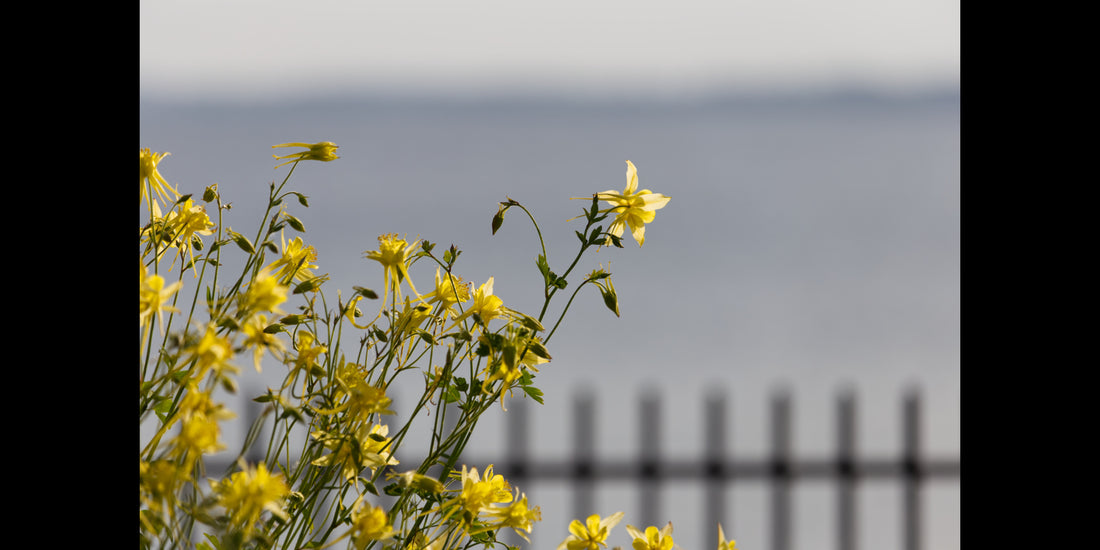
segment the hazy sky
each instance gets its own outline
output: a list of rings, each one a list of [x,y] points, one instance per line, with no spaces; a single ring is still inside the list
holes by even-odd
[[[720,89],[831,85],[848,82],[893,87],[957,82],[959,71],[959,0],[676,0],[560,0],[536,2],[515,0],[317,0],[310,2],[283,0],[141,0],[140,5],[140,69],[143,94],[280,96],[321,93],[344,89],[392,90],[397,89],[446,90],[452,93],[519,90],[549,93],[680,94]]]

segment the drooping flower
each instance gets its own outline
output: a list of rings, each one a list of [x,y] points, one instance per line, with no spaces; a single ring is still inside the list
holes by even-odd
[[[630,525],[626,526],[627,531],[633,538],[632,546],[634,550],[669,550],[673,548],[674,544],[672,537],[672,524],[670,521],[665,527],[659,530],[654,526],[647,527],[644,533]]]
[[[304,147],[308,150],[288,154],[283,156],[273,155],[276,160],[290,159],[274,167],[277,168],[289,163],[304,160],[312,160],[328,162],[339,158],[335,153],[339,145],[326,141],[312,144],[297,142],[274,145],[271,148],[292,147]]]
[[[179,197],[180,193],[168,183],[159,172],[158,167],[159,162],[171,153],[152,153],[150,148],[139,149],[140,171],[140,192],[139,203],[147,197],[151,206],[154,196],[164,203],[166,207]]]
[[[638,190],[638,178],[636,168],[632,162],[627,160],[628,169],[626,173],[627,185],[621,193],[611,190],[598,193],[597,198],[613,205],[607,212],[615,214],[615,219],[606,231],[620,238],[625,227],[629,225],[633,237],[640,246],[644,245],[645,237],[645,224],[652,222],[655,217],[655,211],[663,207],[669,202],[670,198],[662,194],[653,193],[647,189]],[[605,244],[611,244],[610,237],[605,240]]]
[[[357,550],[362,550],[372,541],[388,540],[394,536],[394,530],[384,510],[381,506],[376,507],[363,501],[361,496],[356,502],[353,508],[351,518],[352,523],[351,532],[352,541]]]
[[[298,332],[296,347],[298,354],[294,362],[294,368],[308,371],[315,365],[318,358],[323,354],[327,352],[327,347],[322,345],[314,345],[316,338],[310,331],[303,331]]]
[[[283,519],[288,517],[283,508],[283,500],[290,491],[282,474],[271,475],[262,463],[255,467],[236,472],[219,483],[211,482],[212,487],[218,495],[218,501],[230,515],[230,524],[246,533],[250,533],[263,512],[267,511]]]
[[[721,524],[718,524],[718,545],[717,550],[735,550],[735,540],[726,540]]]
[[[583,524],[580,520],[574,519],[569,526],[570,535],[558,546],[556,550],[598,550],[600,546],[607,547],[606,541],[611,529],[623,519],[625,513],[620,511],[606,518],[601,519],[599,515],[595,514],[589,516]]]

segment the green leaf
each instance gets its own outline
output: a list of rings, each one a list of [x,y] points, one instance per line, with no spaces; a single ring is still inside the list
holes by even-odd
[[[583,245],[588,243],[588,238],[587,240],[584,234],[583,234],[579,231],[575,231],[575,233],[577,237]]]
[[[535,401],[540,404],[544,404],[543,393],[540,389],[532,386],[521,386],[524,392],[529,396]]]

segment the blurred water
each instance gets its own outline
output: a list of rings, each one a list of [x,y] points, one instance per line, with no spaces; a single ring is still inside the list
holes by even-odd
[[[854,386],[860,399],[859,450],[870,455],[893,456],[899,448],[899,398],[904,387],[918,383],[924,390],[927,455],[958,456],[959,448],[959,111],[957,95],[928,99],[816,97],[695,103],[575,103],[531,100],[464,102],[371,99],[275,104],[141,104],[140,146],[173,153],[160,166],[167,179],[194,194],[215,181],[233,207],[226,224],[251,237],[271,180],[285,176],[287,167],[275,171],[270,145],[292,141],[335,141],[342,159],[298,166],[291,187],[310,196],[310,208],[290,207],[307,228],[304,239],[318,249],[320,271],[332,274],[328,289],[381,288],[380,267],[362,258],[382,233],[402,233],[464,250],[455,271],[477,285],[494,275],[496,292],[509,306],[535,314],[541,305],[535,231],[519,210],[510,210],[500,234],[490,237],[490,219],[506,195],[528,206],[540,223],[552,269],[562,272],[575,252],[577,222],[567,223],[586,203],[567,199],[625,186],[625,159],[636,163],[641,187],[673,197],[648,228],[641,250],[627,237],[625,249],[606,248],[581,260],[577,275],[610,264],[624,317],[614,318],[593,288],[583,290],[548,347],[555,358],[537,378],[547,403],[533,411],[535,456],[566,457],[568,408],[575,388],[598,389],[600,455],[629,456],[637,449],[633,412],[638,392],[655,387],[665,403],[664,456],[690,456],[703,448],[700,425],[701,392],[724,392],[732,398],[732,423],[738,453],[763,456],[767,448],[765,419],[772,388],[783,384],[795,395],[795,453],[825,456],[833,450],[832,404],[837,388]],[[958,487],[933,491],[927,548],[959,548]],[[682,548],[698,548],[709,534],[699,532],[690,488],[672,488],[661,507],[678,526],[676,540]],[[871,486],[865,494],[863,547],[892,548],[895,517],[875,502],[898,502]],[[767,548],[767,528],[749,489],[734,496],[737,520],[725,530],[746,548]],[[567,534],[568,499],[554,506],[556,488],[527,489],[534,503],[547,496],[534,540],[538,548],[553,547]],[[832,526],[828,499],[808,488],[795,548],[818,548]],[[498,453],[503,428],[500,411],[490,414],[472,447]],[[619,506],[614,488],[597,496],[603,513],[632,508],[633,495]],[[419,289],[430,289],[435,270],[412,273]]]

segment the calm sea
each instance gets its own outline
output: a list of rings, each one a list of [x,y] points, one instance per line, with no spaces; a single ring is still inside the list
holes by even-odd
[[[269,184],[286,176],[287,166],[274,171],[271,144],[328,141],[340,144],[339,161],[299,165],[290,186],[308,196],[310,207],[290,206],[306,228],[304,239],[318,250],[320,271],[332,274],[328,288],[350,294],[353,285],[381,288],[380,267],[362,258],[382,233],[400,233],[464,250],[455,272],[478,285],[493,275],[497,295],[514,308],[537,314],[540,302],[537,232],[519,210],[510,211],[499,234],[490,236],[490,219],[507,196],[527,206],[539,222],[552,269],[563,272],[576,250],[576,217],[592,192],[624,188],[626,159],[638,167],[640,186],[672,197],[647,228],[645,247],[607,248],[582,258],[577,274],[609,266],[620,299],[621,319],[607,311],[595,289],[583,288],[549,346],[554,359],[538,376],[547,404],[533,409],[532,455],[565,458],[570,454],[568,411],[574,390],[586,388],[597,394],[598,454],[629,458],[647,435],[634,419],[638,393],[655,390],[663,400],[662,456],[691,457],[702,451],[702,396],[721,392],[730,399],[731,446],[743,457],[767,456],[767,403],[776,387],[788,388],[794,398],[794,447],[796,454],[827,458],[833,451],[833,399],[840,388],[854,388],[860,405],[858,448],[865,455],[890,458],[900,450],[900,395],[908,386],[920,386],[925,404],[923,443],[928,457],[957,457],[960,451],[959,409],[960,135],[958,94],[902,98],[844,95],[725,99],[695,102],[577,102],[542,100],[406,100],[374,98],[256,104],[141,104],[141,146],[172,153],[160,166],[168,180],[197,195],[214,182],[233,206],[225,223],[253,236]],[[861,548],[898,548],[900,488],[868,482],[860,489]],[[831,546],[834,496],[827,483],[796,488],[794,549],[813,549]],[[767,487],[745,484],[729,492],[727,531],[745,549],[768,549]],[[926,549],[960,548],[959,488],[948,484],[926,490]],[[660,509],[676,526],[676,541],[684,549],[701,547],[709,534],[700,531],[699,486],[666,485]],[[536,484],[523,490],[544,512],[533,539],[537,548],[554,548],[568,533],[569,497],[563,488]],[[469,455],[503,457],[503,413],[490,413]],[[607,486],[596,495],[600,513],[635,512],[635,492],[627,487]],[[431,288],[434,269],[412,274],[419,289]],[[253,373],[241,385],[258,388],[270,382]],[[620,526],[615,544],[630,544]]]

